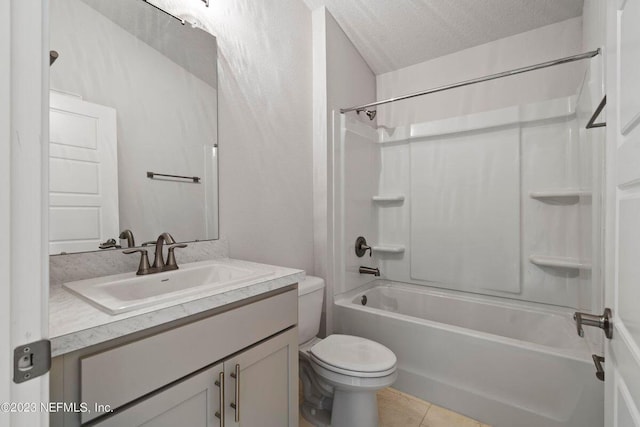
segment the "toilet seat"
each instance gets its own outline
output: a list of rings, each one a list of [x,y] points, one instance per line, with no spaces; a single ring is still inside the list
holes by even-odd
[[[316,343],[308,350],[312,361],[324,369],[335,373],[352,377],[365,378],[379,378],[388,376],[394,373],[396,369],[397,359],[394,353],[386,347],[376,342],[364,338],[347,335],[334,334]]]

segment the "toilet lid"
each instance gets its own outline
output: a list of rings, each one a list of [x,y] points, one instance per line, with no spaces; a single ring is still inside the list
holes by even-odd
[[[395,354],[386,347],[378,343],[364,338],[347,335],[334,334],[324,339],[315,345],[310,349],[310,353],[316,358],[328,365],[344,370],[355,372],[362,372],[369,373],[387,371],[395,367],[397,360]]]

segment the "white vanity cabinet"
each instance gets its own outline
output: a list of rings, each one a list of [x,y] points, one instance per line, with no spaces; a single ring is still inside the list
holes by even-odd
[[[118,341],[102,344],[54,358],[51,377],[51,401],[84,404],[90,410],[83,412],[64,412],[51,415],[51,426],[76,427],[88,423],[98,426],[198,426],[235,427],[244,426],[277,427],[298,426],[297,290],[292,286],[266,296],[178,325],[172,324],[136,337],[122,338]],[[103,410],[107,404],[114,412],[110,413]]]

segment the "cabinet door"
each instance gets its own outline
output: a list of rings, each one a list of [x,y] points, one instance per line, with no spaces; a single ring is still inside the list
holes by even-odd
[[[226,426],[241,427],[296,427],[298,423],[298,357],[297,328],[292,328],[225,361],[224,368],[227,381],[225,402],[226,406]]]
[[[216,415],[220,409],[220,388],[216,383],[222,375],[223,370],[222,363],[192,376],[134,405],[119,412],[113,416],[94,425],[104,427],[143,426],[148,427],[174,427],[178,426],[199,427],[216,427],[220,425],[220,421]]]

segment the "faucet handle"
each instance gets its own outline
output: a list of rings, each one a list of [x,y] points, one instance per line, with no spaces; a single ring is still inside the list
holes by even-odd
[[[139,252],[141,254],[139,266],[136,274],[141,275],[150,274],[150,265],[148,257],[148,251],[145,249],[131,249],[123,251],[124,254],[131,254]]]
[[[370,258],[372,255],[372,248],[368,245],[366,240],[363,236],[359,236],[356,240],[355,247],[355,252],[358,257],[361,257],[365,255],[368,250]]]
[[[178,267],[175,256],[174,250],[177,248],[185,248],[189,245],[182,243],[184,244],[176,244],[172,245],[168,248],[168,252],[167,261],[165,265],[165,269],[169,270],[178,269]]]

